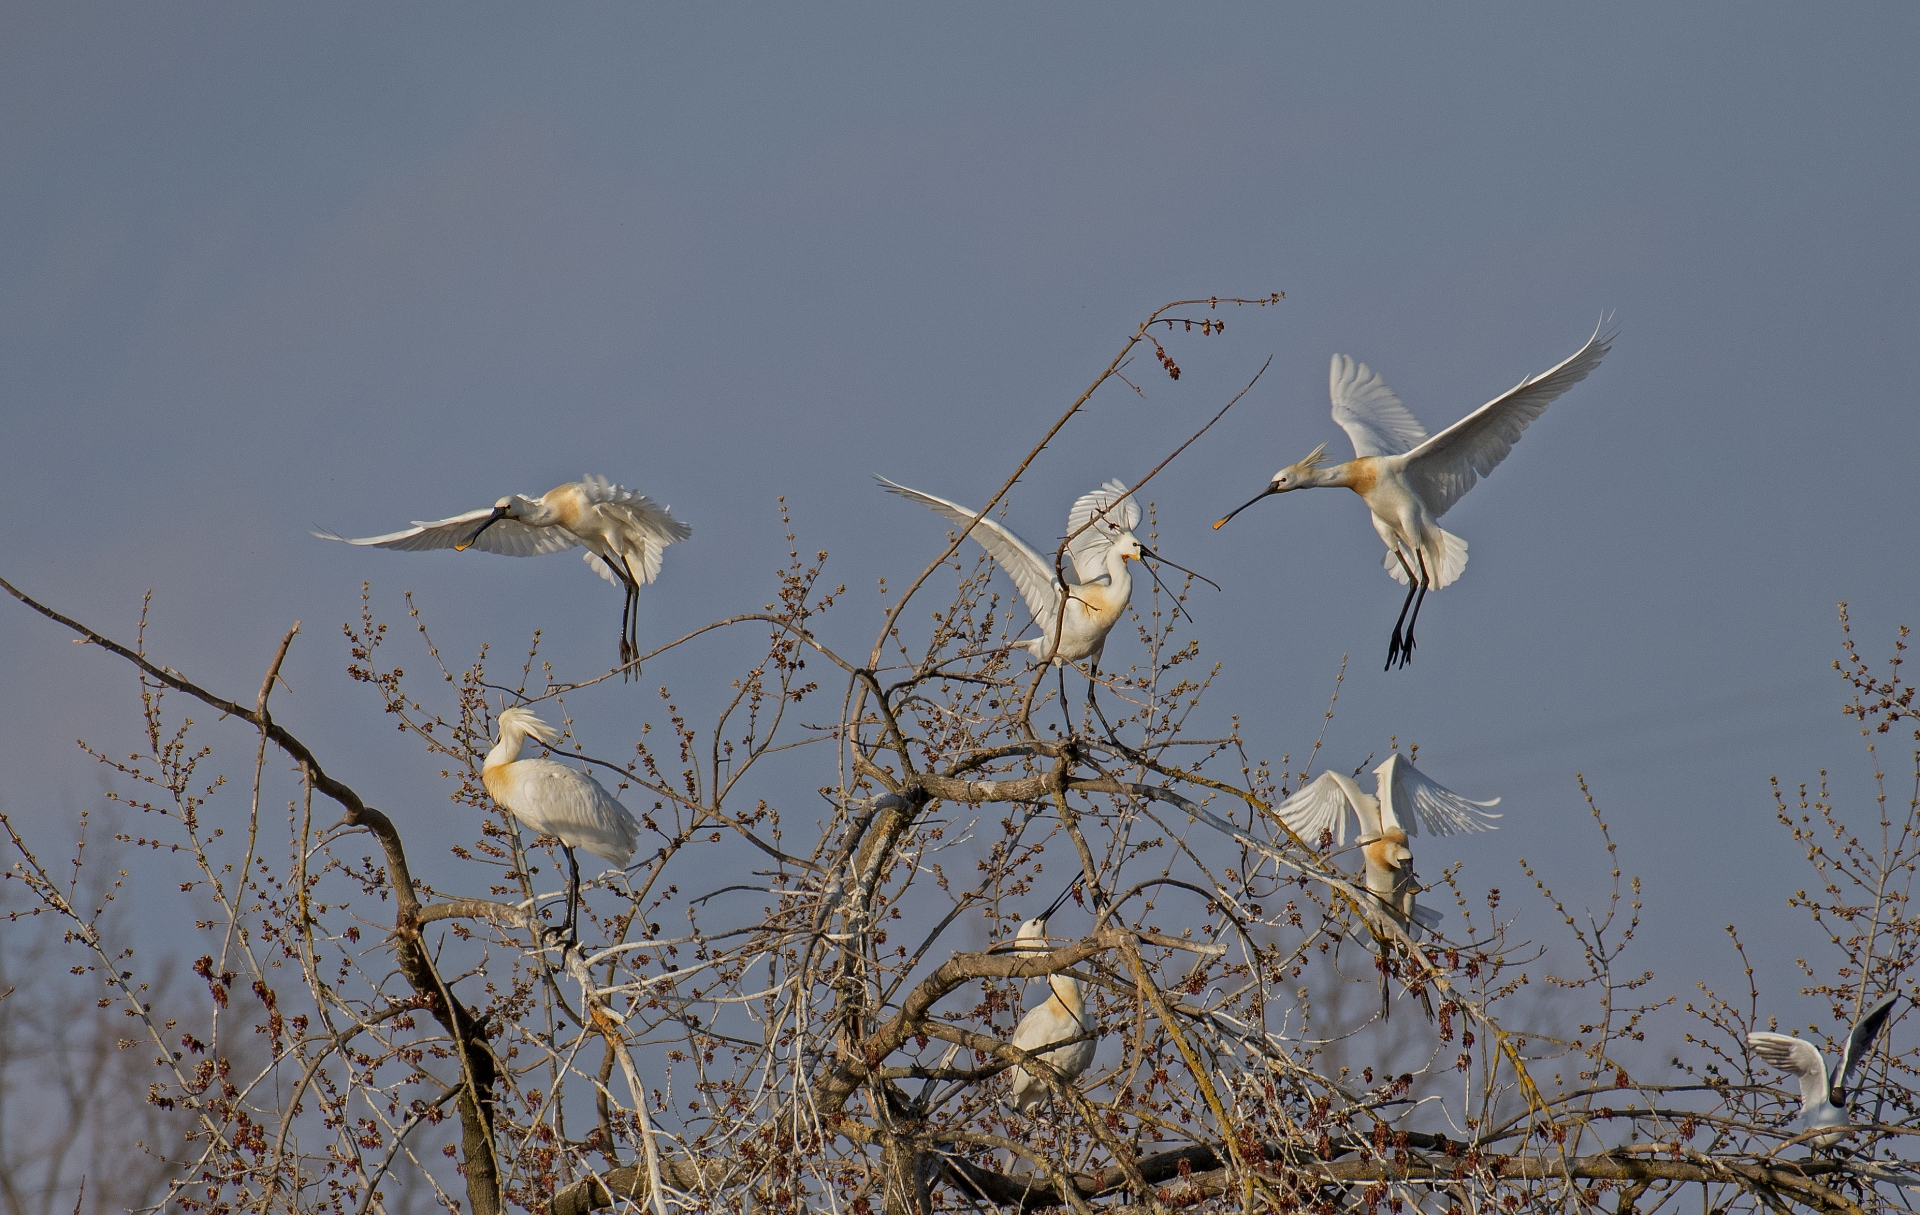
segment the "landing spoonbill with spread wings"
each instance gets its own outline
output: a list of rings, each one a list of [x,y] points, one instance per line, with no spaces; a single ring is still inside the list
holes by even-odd
[[[969,534],[1012,578],[1042,635],[1013,643],[1015,648],[1025,648],[1036,661],[1063,667],[1086,659],[1090,674],[1097,671],[1106,638],[1126,610],[1133,584],[1128,561],[1152,560],[1191,573],[1144,547],[1134,533],[1142,514],[1125,484],[1115,479],[1078,499],[1069,512],[1063,568],[1065,583],[1055,574],[1055,562],[996,519],[982,515],[947,500],[877,477],[885,490],[926,506],[960,527],[975,524]]]
[[[523,706],[505,708],[497,718],[498,738],[481,767],[483,784],[494,801],[527,827],[560,840],[569,867],[566,943],[576,943],[580,877],[574,849],[583,848],[619,867],[630,861],[639,837],[639,826],[633,816],[588,773],[549,759],[519,759],[523,744],[529,736],[551,747],[560,744],[560,732]]]
[[[1817,1046],[1801,1038],[1767,1032],[1749,1033],[1746,1040],[1756,1056],[1775,1069],[1798,1077],[1801,1094],[1801,1115],[1795,1126],[1800,1133],[1829,1127],[1844,1128],[1850,1124],[1847,1087],[1865,1060],[1899,997],[1897,993],[1884,997],[1865,1011],[1849,1035],[1844,1054],[1831,1071]],[[1813,1136],[1809,1141],[1815,1148],[1829,1148],[1843,1140],[1847,1132],[1838,1128],[1831,1133]]]
[[[1096,1023],[1086,1009],[1084,983],[1064,973],[1048,975],[1049,997],[1022,1017],[1011,1039],[1012,1045],[1029,1052],[1056,1069],[1069,1084],[1090,1066],[1097,1050],[1097,1039],[1090,1037],[1081,1041],[1068,1041],[1095,1030]],[[1010,1085],[1012,1106],[1024,1115],[1048,1103],[1051,1090],[1022,1067],[1012,1068]],[[1023,923],[1016,934],[1014,949],[1028,951],[1048,950],[1046,924],[1073,891],[1075,882],[1042,914]],[[1066,1043],[1048,1050],[1040,1049],[1055,1043]]]
[[[353,539],[317,530],[315,536],[356,545],[410,551],[447,548],[463,551],[470,547],[509,556],[531,556],[585,547],[584,560],[594,571],[625,591],[619,649],[623,678],[638,675],[637,607],[640,586],[653,582],[661,569],[664,547],[689,539],[692,529],[647,496],[591,474],[580,481],[563,484],[536,498],[515,494],[500,498],[492,508],[476,510],[385,535]]]
[[[1374,769],[1377,790],[1372,795],[1362,791],[1355,780],[1343,773],[1328,770],[1275,807],[1274,814],[1312,847],[1331,833],[1339,846],[1345,845],[1349,814],[1358,822],[1365,886],[1382,910],[1416,940],[1425,932],[1437,929],[1443,917],[1436,911],[1419,905],[1409,837],[1418,834],[1421,824],[1435,836],[1491,831],[1500,815],[1488,812],[1500,799],[1481,802],[1463,797],[1423,775],[1405,755],[1395,752]],[[1383,1010],[1386,1006],[1386,973],[1382,967]]]
[[[1212,525],[1216,529],[1265,496],[1316,487],[1346,487],[1362,497],[1370,510],[1373,526],[1388,549],[1384,562],[1388,574],[1409,588],[1391,637],[1386,667],[1405,666],[1414,650],[1414,627],[1427,590],[1444,588],[1460,576],[1467,561],[1467,542],[1439,527],[1436,520],[1504,459],[1530,422],[1599,364],[1615,335],[1596,332],[1573,356],[1542,374],[1528,378],[1431,438],[1376,372],[1345,355],[1333,355],[1330,370],[1332,417],[1352,440],[1356,458],[1340,464],[1324,465],[1325,442],[1303,459],[1278,471],[1261,493]]]

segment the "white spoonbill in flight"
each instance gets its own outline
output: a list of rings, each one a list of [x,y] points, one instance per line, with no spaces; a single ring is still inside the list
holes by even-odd
[[[497,718],[498,738],[482,765],[482,780],[493,800],[532,830],[559,839],[569,866],[566,943],[576,945],[580,874],[574,850],[581,847],[620,867],[631,859],[638,840],[639,825],[629,812],[588,773],[549,759],[518,759],[523,743],[530,736],[551,747],[560,744],[560,732],[523,706],[505,708]]]
[[[1095,1030],[1095,1021],[1086,1009],[1084,983],[1064,973],[1048,976],[1050,991],[1046,1001],[1027,1012],[1016,1027],[1010,1043],[1057,1069],[1069,1084],[1090,1067],[1097,1049],[1097,1037],[1075,1042],[1067,1041]],[[1025,1115],[1046,1104],[1051,1093],[1045,1084],[1018,1065],[1011,1070],[1011,1102],[1016,1111]],[[1075,888],[1070,885],[1048,910],[1022,924],[1015,936],[1015,950],[1048,950],[1046,924]],[[1049,1050],[1040,1050],[1052,1043],[1068,1043]]]
[[[1467,543],[1435,523],[1468,491],[1504,459],[1530,422],[1599,364],[1615,335],[1596,332],[1574,355],[1542,374],[1527,379],[1431,438],[1377,373],[1345,355],[1334,354],[1329,371],[1333,418],[1353,442],[1355,459],[1327,467],[1324,442],[1303,459],[1278,471],[1265,490],[1212,525],[1216,529],[1265,496],[1314,487],[1345,487],[1360,495],[1370,509],[1373,526],[1388,549],[1384,562],[1388,574],[1409,588],[1391,637],[1386,667],[1405,666],[1414,650],[1414,627],[1427,590],[1444,588],[1460,576],[1467,561]]]
[[[1802,1038],[1767,1032],[1749,1033],[1746,1040],[1755,1055],[1775,1069],[1798,1077],[1801,1094],[1801,1115],[1795,1127],[1800,1132],[1830,1128],[1846,1128],[1849,1124],[1847,1087],[1866,1058],[1899,997],[1897,993],[1886,996],[1867,1009],[1850,1033],[1844,1053],[1837,1066],[1830,1071],[1819,1049]],[[1835,1129],[1832,1133],[1814,1136],[1808,1141],[1816,1148],[1830,1148],[1846,1137],[1845,1129]]]
[[[492,508],[476,510],[385,535],[353,539],[316,530],[317,537],[358,545],[410,551],[447,548],[463,551],[470,547],[509,556],[531,556],[585,547],[584,560],[594,571],[625,591],[619,651],[623,677],[637,676],[637,611],[640,586],[653,582],[661,569],[664,547],[689,539],[693,530],[647,496],[591,474],[580,481],[563,484],[535,498],[514,494],[500,498]]]

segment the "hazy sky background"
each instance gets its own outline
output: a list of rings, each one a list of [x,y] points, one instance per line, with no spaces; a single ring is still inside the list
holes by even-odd
[[[1014,492],[1010,522],[1036,541],[1057,535],[1070,500],[1109,475],[1135,480],[1274,354],[1263,383],[1153,485],[1163,551],[1224,584],[1195,600],[1206,655],[1227,663],[1212,698],[1271,759],[1312,741],[1343,652],[1354,655],[1324,758],[1349,768],[1398,734],[1437,778],[1508,812],[1499,835],[1425,845],[1422,871],[1462,858],[1477,882],[1524,889],[1517,854],[1583,893],[1602,863],[1572,775],[1586,773],[1646,894],[1661,991],[1733,974],[1720,926],[1737,920],[1761,940],[1762,980],[1783,1001],[1820,942],[1782,903],[1807,873],[1771,812],[1767,783],[1831,771],[1856,820],[1870,817],[1870,772],[1835,675],[1835,601],[1850,600],[1863,650],[1879,658],[1915,610],[1917,90],[1912,6],[567,6],[8,6],[0,9],[0,463],[10,514],[0,574],[121,638],[153,587],[152,653],[215,688],[250,697],[280,631],[306,621],[275,710],[338,773],[420,835],[468,835],[436,772],[342,669],[363,578],[412,666],[399,592],[411,588],[451,660],[489,641],[511,655],[538,626],[570,675],[610,661],[619,598],[576,559],[384,554],[320,543],[313,526],[365,536],[600,472],[654,494],[697,529],[642,598],[647,645],[768,599],[784,548],[775,496],[851,593],[826,634],[863,650],[878,619],[873,580],[911,577],[937,549],[940,521],[873,488],[872,473],[976,504],[1154,306],[1183,295],[1288,293],[1279,308],[1231,312],[1225,337],[1176,336],[1179,384],[1135,362],[1145,399],[1108,387]],[[1326,409],[1329,354],[1369,361],[1432,430],[1574,351],[1606,311],[1622,331],[1613,351],[1445,521],[1473,546],[1465,579],[1428,602],[1412,667],[1378,669],[1399,598],[1359,501],[1330,491],[1266,502],[1217,535],[1206,524],[1323,439],[1347,450]],[[129,669],[9,602],[0,605],[0,803],[59,856],[101,779],[73,739],[131,750],[139,724]],[[570,703],[590,746],[619,754],[660,702],[617,683]],[[650,663],[646,680],[704,704],[738,669],[730,642]],[[233,728],[209,736],[239,773],[253,744]],[[451,872],[445,853],[415,847],[429,878]],[[832,777],[796,772],[795,803]]]

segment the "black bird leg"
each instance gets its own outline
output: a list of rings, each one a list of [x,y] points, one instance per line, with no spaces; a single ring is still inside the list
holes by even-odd
[[[632,658],[629,639],[630,629],[630,615],[633,601],[630,589],[623,588],[623,604],[619,638],[619,661],[622,671],[623,681],[631,677],[626,669]]]
[[[629,577],[623,577],[625,588],[625,601],[623,607],[620,655],[623,682],[637,678],[641,672],[635,663],[639,656],[637,628],[639,585]]]
[[[1067,738],[1073,737],[1074,731],[1070,713],[1067,707],[1068,701],[1064,679],[1064,664],[1056,663],[1056,670],[1059,686],[1059,701],[1065,724]]]
[[[1132,762],[1144,762],[1144,757],[1119,740],[1115,729],[1106,718],[1095,696],[1097,667],[1090,663],[1089,669],[1087,702],[1105,730],[1107,738],[1119,752]]]
[[[1402,627],[1419,586],[1419,580],[1410,564],[1405,559],[1404,555],[1396,548],[1394,554],[1408,576],[1408,591],[1395,625],[1390,641],[1389,653],[1384,670],[1391,670],[1403,650]]]
[[[567,922],[565,943],[570,946],[578,946],[578,914],[580,883],[580,876],[576,857],[572,848],[562,844],[568,862],[569,872],[567,907]]]
[[[1423,553],[1416,552],[1416,558],[1420,564],[1421,574],[1418,598],[1414,600],[1412,614],[1407,623],[1400,663],[1402,669],[1409,662],[1415,646],[1414,631],[1424,598],[1433,581],[1433,573],[1426,567]]]

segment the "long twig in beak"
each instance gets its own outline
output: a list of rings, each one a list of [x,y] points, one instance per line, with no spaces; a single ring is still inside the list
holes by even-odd
[[[1084,881],[1084,877],[1075,877],[1040,917],[1043,921],[1048,919],[1060,909],[1078,886]]]
[[[1270,486],[1252,499],[1231,511],[1228,515],[1215,522],[1212,526],[1213,530],[1218,530],[1234,516],[1265,497],[1280,491]]]
[[[1223,589],[1216,583],[1206,577],[1168,560],[1143,545],[1141,549],[1142,555],[1153,561],[1170,566],[1204,582],[1218,591]]]

